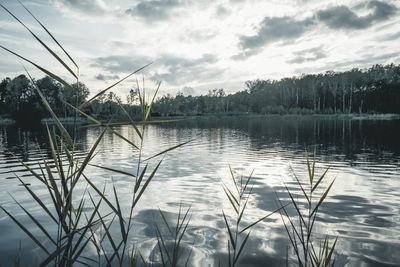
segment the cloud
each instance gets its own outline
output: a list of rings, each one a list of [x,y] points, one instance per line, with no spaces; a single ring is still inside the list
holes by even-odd
[[[207,41],[217,36],[218,34],[217,30],[212,28],[207,28],[209,29],[202,29],[192,30],[188,29],[184,32],[186,33],[180,37],[180,40],[186,42],[200,42]]]
[[[97,67],[111,73],[120,72],[131,72],[148,63],[153,61],[152,69],[157,69],[157,71],[150,71],[150,79],[157,82],[162,81],[166,82],[171,85],[181,85],[195,81],[202,80],[202,81],[212,79],[221,75],[224,71],[213,66],[211,66],[219,60],[215,55],[209,54],[204,54],[198,58],[185,58],[178,56],[169,54],[165,54],[153,59],[148,57],[134,56],[127,56],[119,55],[95,58],[91,66]]]
[[[191,87],[185,86],[182,90],[183,95],[187,96],[194,95],[196,94],[195,89]]]
[[[97,67],[112,73],[115,72],[131,72],[151,62],[152,62],[151,58],[143,56],[138,56],[118,55],[111,56],[94,58],[94,62],[89,66]]]
[[[158,71],[150,77],[154,81],[165,81],[171,85],[182,85],[187,83],[191,83],[200,80],[204,82],[214,79],[218,77],[224,73],[224,70],[218,68],[211,65],[218,61],[218,59],[215,55],[209,54],[205,54],[198,58],[193,59],[183,58],[178,56],[172,55],[163,55],[154,63],[162,65],[164,71]]]
[[[94,79],[103,81],[110,80],[118,80],[121,78],[117,75],[109,75],[99,74],[94,77],[96,78]]]
[[[170,17],[172,11],[180,5],[180,2],[177,0],[155,0],[147,1],[143,0],[131,8],[127,9],[125,13],[135,17],[139,17],[149,22],[164,20]]]
[[[331,7],[321,10],[316,13],[316,19],[321,22],[325,23],[329,28],[336,29],[364,29],[372,26],[374,22],[377,22],[386,20],[392,16],[397,13],[397,7],[393,5],[384,2],[376,1],[371,1],[366,4],[366,9],[373,10],[369,14],[362,16],[358,15],[348,7],[343,5]]]
[[[218,5],[220,6],[217,6],[215,13],[218,17],[223,17],[227,16],[231,14],[231,10],[230,10],[222,5]]]
[[[320,59],[328,57],[327,56],[321,45],[320,47],[316,47],[308,49],[297,51],[293,53],[296,56],[286,62],[293,64],[300,64],[306,62],[312,61],[316,61]]]
[[[62,1],[53,0],[52,2],[58,7],[61,9],[71,9],[77,11],[83,12],[87,14],[94,15],[100,15],[104,14],[107,10],[107,8],[103,0],[60,0]]]
[[[242,51],[242,54],[235,57],[235,59],[239,59],[243,56],[249,56],[258,53],[261,48],[266,45],[275,42],[279,41],[283,41],[295,39],[299,37],[309,29],[314,23],[311,19],[307,18],[302,20],[297,20],[291,17],[286,16],[284,17],[265,17],[263,21],[260,24],[256,34],[248,36],[244,35],[239,37],[239,46]]]
[[[385,41],[391,41],[400,39],[400,32],[395,32],[397,33],[391,33],[387,34],[381,38],[380,39],[380,40]]]
[[[240,53],[232,57],[234,60],[243,60],[250,56],[257,54],[262,51],[263,47],[271,43],[294,40],[300,37],[305,33],[313,29],[319,24],[323,24],[327,26],[331,29],[352,29],[359,30],[371,27],[374,23],[384,21],[395,15],[399,9],[395,5],[385,2],[373,0],[363,5],[356,7],[356,9],[366,9],[371,12],[366,15],[359,15],[348,7],[344,5],[332,6],[322,10],[317,11],[314,15],[303,19],[297,19],[293,17],[286,16],[282,17],[265,17],[258,27],[256,34],[252,35],[243,35],[239,36],[239,43]]]

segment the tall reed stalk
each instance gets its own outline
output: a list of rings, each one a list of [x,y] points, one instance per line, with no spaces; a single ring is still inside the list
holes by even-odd
[[[287,186],[285,186],[292,205],[296,213],[297,220],[290,217],[286,208],[282,210],[281,214],[284,225],[297,259],[296,265],[303,267],[324,267],[333,266],[335,261],[333,257],[337,240],[337,236],[332,242],[327,234],[322,242],[318,240],[314,228],[319,209],[328,195],[333,185],[335,180],[330,182],[324,191],[320,188],[329,168],[326,169],[320,177],[316,177],[315,170],[315,158],[312,162],[307,158],[308,179],[306,184],[300,181],[292,169],[292,172],[298,186],[302,193],[302,199],[295,198]],[[287,217],[288,223],[284,220],[283,215]],[[305,203],[305,207],[302,207],[303,203]]]
[[[246,178],[242,176],[238,177],[237,178],[233,170],[229,165],[232,186],[229,187],[222,181],[223,190],[233,210],[234,216],[234,226],[230,225],[223,209],[222,213],[229,239],[227,243],[228,253],[228,266],[231,267],[237,266],[240,257],[251,233],[251,228],[285,207],[285,206],[280,207],[274,211],[266,215],[254,222],[243,226],[243,217],[251,196],[254,184],[250,184],[252,178],[253,172]]]
[[[1,208],[35,243],[46,255],[39,266],[72,266],[75,262],[87,266],[94,265],[121,266],[127,263],[132,257],[131,251],[136,250],[130,247],[130,234],[133,228],[134,210],[162,163],[162,158],[151,170],[149,161],[183,145],[184,143],[176,145],[145,159],[143,158],[144,140],[146,127],[149,122],[152,106],[160,86],[160,82],[155,93],[149,102],[145,97],[144,88],[140,88],[137,81],[142,118],[141,122],[135,122],[120,102],[119,107],[126,116],[138,139],[138,143],[124,136],[117,131],[108,123],[104,123],[84,112],[83,108],[91,102],[125,80],[148,66],[147,65],[134,71],[120,80],[102,90],[83,104],[63,102],[70,108],[75,111],[75,117],[84,116],[102,131],[90,149],[83,158],[78,158],[76,148],[76,120],[72,135],[68,132],[54,112],[43,94],[25,67],[25,70],[30,79],[33,86],[53,120],[56,127],[52,129],[47,128],[48,140],[51,153],[51,160],[43,159],[39,164],[39,173],[21,161],[21,163],[30,173],[45,188],[52,203],[51,207],[45,204],[42,196],[33,190],[18,175],[17,178],[47,218],[46,222],[40,221],[16,199],[13,199],[40,232],[39,236],[30,225],[25,225],[5,208]],[[138,157],[137,161],[132,163],[137,171],[133,173],[122,171],[117,168],[100,166],[91,163],[98,151],[98,147],[103,137],[106,132],[110,132],[123,140],[136,150]],[[89,165],[100,168],[108,172],[126,176],[130,179],[132,184],[131,201],[128,212],[122,210],[117,187],[112,185],[113,198],[106,194],[106,186],[100,188],[95,184],[94,179],[86,170]],[[22,6],[35,20],[69,59],[70,63],[65,61],[27,26],[1,3],[0,6],[18,22],[57,60],[79,85],[79,67],[71,56],[42,23],[20,2]],[[68,88],[75,90],[73,86],[59,75],[15,52],[1,45],[1,48],[35,67]],[[84,253],[89,243],[93,244],[97,254],[95,258]],[[120,236],[110,234],[113,227],[119,228]],[[81,195],[77,193],[77,184],[86,188]],[[57,230],[55,235],[50,232],[49,227],[52,223]],[[105,207],[110,211],[104,213]]]

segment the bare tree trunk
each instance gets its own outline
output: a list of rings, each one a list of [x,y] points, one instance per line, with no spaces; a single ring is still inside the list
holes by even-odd
[[[345,79],[343,79],[342,82],[342,111],[344,115],[345,113],[345,90],[346,92],[345,87],[346,87],[345,84]]]
[[[351,81],[350,89],[349,104],[349,109],[348,113],[351,114],[352,110],[352,102],[353,88],[353,84]]]
[[[315,88],[315,84],[313,80],[312,84],[313,98],[313,109],[315,113],[316,110],[316,99]]]

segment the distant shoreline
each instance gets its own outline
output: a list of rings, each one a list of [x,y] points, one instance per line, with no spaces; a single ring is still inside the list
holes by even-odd
[[[154,117],[150,120],[155,121],[181,120],[192,119],[213,119],[234,118],[234,117],[241,118],[276,118],[280,117],[285,118],[295,118],[297,117],[302,118],[339,119],[362,120],[400,120],[400,114],[331,114],[264,114],[242,113],[229,114],[223,113],[217,113],[215,114],[176,116],[158,117]],[[68,117],[64,118],[59,118],[60,122],[67,125],[76,123],[79,125],[91,124],[89,120],[88,120],[79,116],[75,121],[75,117]],[[0,118],[0,126],[12,125],[18,123],[14,119],[8,118]],[[52,124],[54,123],[52,118],[45,118],[41,120],[41,124]],[[122,124],[130,122],[116,119],[112,123]],[[102,121],[105,123],[107,121]]]

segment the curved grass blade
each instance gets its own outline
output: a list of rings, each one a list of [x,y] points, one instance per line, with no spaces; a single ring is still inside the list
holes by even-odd
[[[236,257],[233,262],[233,265],[235,265],[238,260],[243,249],[249,237],[251,232],[249,232],[246,236],[244,240],[243,240],[236,256]]]
[[[240,231],[239,230],[239,234],[240,234],[252,227],[260,222],[264,220],[275,213],[283,209],[287,206],[291,204],[287,204],[283,206],[282,206],[270,213],[253,223],[249,225]]]
[[[20,20],[11,12],[7,9],[4,5],[0,4],[1,7],[5,10],[27,30],[28,30],[31,35],[45,48],[48,52],[62,64],[74,77],[75,79],[79,78],[77,76],[63,60],[51,49],[34,33]],[[26,10],[25,6],[24,7]]]
[[[63,47],[56,39],[46,27],[33,15],[29,9],[27,9],[25,5],[19,0],[18,1],[24,8],[38,23],[47,33],[53,40],[63,51],[75,66],[78,70],[79,72],[79,67],[73,59],[66,51]]]
[[[318,186],[322,180],[323,180],[327,173],[329,169],[329,167],[328,167],[319,179],[312,189],[311,192],[314,192],[315,190]]]
[[[146,115],[145,113],[144,121],[148,121],[147,120],[150,114],[152,107],[153,103],[158,92],[161,84],[161,81],[160,83],[159,81],[158,86],[155,93],[154,94],[152,99],[148,107],[147,108]]]
[[[190,140],[185,142],[184,142],[169,148],[159,153],[158,153],[155,155],[145,159],[142,161],[144,162],[159,156],[164,154],[170,151],[178,148],[193,141],[194,140]]]
[[[153,178],[155,174],[162,162],[162,159],[156,166],[153,171],[150,175],[149,177],[144,184],[139,192],[138,196],[135,198],[133,206],[137,206],[136,205],[142,195],[146,189],[148,185]]]
[[[52,109],[46,99],[37,85],[25,67],[24,68],[28,75],[30,79],[41,99],[45,107],[48,111],[56,124],[62,135],[71,147],[73,147],[73,143],[74,144],[71,137],[67,131],[59,120],[57,116]]]
[[[327,196],[335,180],[336,179],[334,179],[324,193],[320,199],[318,203],[311,213],[311,216],[317,211],[319,207]]]
[[[22,56],[15,52],[14,52],[7,48],[2,45],[0,45],[0,49],[1,48],[16,56],[25,61],[31,64],[44,73],[49,76],[63,84],[65,86],[72,89],[73,90],[75,90],[71,85],[61,78],[55,74],[42,67],[28,59]]]
[[[30,231],[21,223],[11,214],[4,208],[1,205],[0,207],[17,225],[22,229],[20,230],[22,230],[34,241],[45,253],[49,255],[50,254],[49,252],[44,246],[34,235],[31,231]]]
[[[144,69],[153,63],[151,62],[140,68],[134,71],[120,80],[106,88],[102,90],[94,96],[80,106],[79,108],[81,108],[89,103],[106,92],[112,88],[130,77],[140,71]]]
[[[232,233],[227,220],[226,217],[226,216],[223,210],[222,211],[223,215],[227,230],[228,230],[229,235],[231,244],[232,244],[234,251],[236,248],[236,246],[235,241],[233,237]]]
[[[108,167],[106,167],[94,164],[89,163],[88,165],[99,168],[110,171],[121,174],[129,176],[136,178],[137,177],[133,174],[127,172],[112,168]]]

